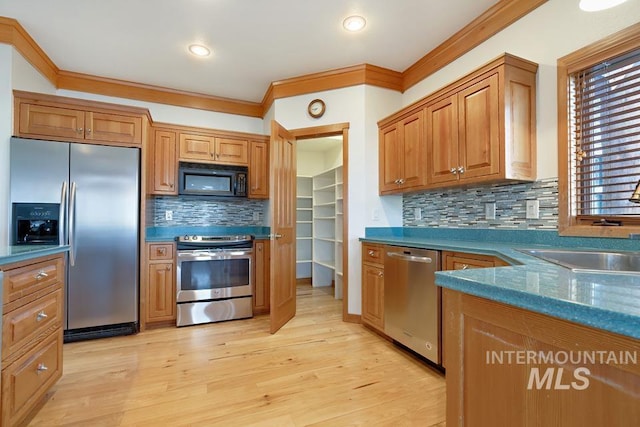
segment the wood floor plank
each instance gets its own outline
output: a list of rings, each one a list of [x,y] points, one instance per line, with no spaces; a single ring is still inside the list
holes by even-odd
[[[341,303],[324,291],[301,284],[298,289],[298,309],[296,317],[275,335],[269,334],[269,316],[189,327],[156,329],[133,336],[64,344],[64,376],[53,388],[50,398],[30,423],[34,426],[285,426],[427,426],[445,425],[445,384],[443,376],[421,361],[362,326],[341,321]]]

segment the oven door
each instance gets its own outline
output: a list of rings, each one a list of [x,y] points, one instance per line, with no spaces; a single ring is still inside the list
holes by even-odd
[[[251,296],[253,285],[251,258],[252,249],[242,249],[240,250],[178,250],[177,255],[177,303]]]

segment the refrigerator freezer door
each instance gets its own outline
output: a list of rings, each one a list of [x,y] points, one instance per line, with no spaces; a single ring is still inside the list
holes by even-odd
[[[12,203],[60,203],[62,184],[68,180],[69,168],[69,144],[65,143],[17,138],[11,138],[10,155],[10,183],[11,193],[10,198]]]
[[[75,244],[75,265],[69,268],[68,295],[68,329],[74,329],[138,322],[138,276],[139,176],[139,149],[79,144],[70,144],[70,181],[76,185],[73,241],[69,244]]]

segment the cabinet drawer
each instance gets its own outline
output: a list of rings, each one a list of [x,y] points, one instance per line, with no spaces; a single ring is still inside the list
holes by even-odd
[[[174,245],[170,243],[165,243],[161,244],[148,244],[148,260],[172,260],[174,257]]]
[[[384,263],[384,246],[375,244],[364,243],[362,246],[362,262],[370,263],[374,264],[383,265]]]
[[[8,426],[17,424],[32,410],[34,406],[49,389],[62,376],[62,330],[59,329],[38,345],[33,352],[28,353],[10,365],[5,367],[2,372],[2,425]]]
[[[3,285],[4,304],[14,301],[22,297],[53,285],[57,283],[64,283],[64,261],[62,257],[60,257],[21,267],[5,271],[5,275]]]
[[[62,300],[63,290],[59,289],[55,291],[10,312],[3,315],[2,345],[2,359],[4,360],[15,351],[28,344],[36,341],[38,337],[45,333],[48,329],[52,329],[61,326],[63,301]]]

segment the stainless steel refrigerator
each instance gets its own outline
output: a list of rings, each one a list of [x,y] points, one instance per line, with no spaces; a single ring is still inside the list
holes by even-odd
[[[59,204],[60,242],[71,246],[67,261],[67,280],[65,316],[65,341],[134,333],[138,330],[140,156],[139,149],[131,148],[12,138],[10,148],[11,206],[22,203],[44,203]]]

